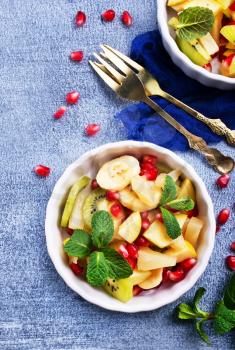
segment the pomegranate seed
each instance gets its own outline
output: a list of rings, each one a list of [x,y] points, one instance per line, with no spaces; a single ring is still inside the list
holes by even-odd
[[[129,257],[129,254],[127,248],[126,250],[126,245],[122,244],[119,246],[118,252],[125,258],[125,259]]]
[[[217,220],[218,224],[221,225],[225,224],[228,220],[230,215],[230,209],[226,208],[227,209],[222,209],[218,215]]]
[[[98,124],[90,124],[86,126],[85,131],[87,135],[88,136],[93,136],[99,132],[100,130],[100,125]]]
[[[93,191],[94,190],[98,188],[99,188],[99,186],[96,179],[93,179],[91,183],[91,187]]]
[[[86,22],[86,16],[84,12],[80,11],[78,11],[75,18],[75,22],[78,27],[79,27],[83,26]]]
[[[119,192],[116,192],[108,190],[106,193],[106,199],[109,201],[119,200],[120,194],[119,196]]]
[[[150,245],[150,243],[145,237],[141,236],[139,237],[135,240],[135,244],[139,247],[146,247]]]
[[[235,54],[233,54],[229,56],[223,60],[223,65],[228,66],[230,66],[235,56]]]
[[[110,22],[114,20],[115,16],[115,11],[111,9],[107,10],[101,15],[102,19],[106,22]]]
[[[156,168],[152,167],[152,168],[148,170],[146,169],[141,169],[140,176],[144,176],[148,179],[146,180],[153,181],[157,178],[158,172],[158,170]]]
[[[121,16],[122,23],[126,26],[129,27],[131,26],[133,22],[133,18],[132,17],[128,11],[124,11]]]
[[[220,232],[221,228],[219,225],[216,225],[216,233],[215,231],[216,234]]]
[[[231,250],[235,251],[235,241],[231,243],[230,248]]]
[[[80,276],[83,272],[83,268],[79,266],[79,265],[75,263],[72,263],[69,265],[71,269],[76,276]]]
[[[175,283],[180,281],[183,280],[185,276],[185,272],[181,267],[177,267],[177,269],[173,271],[171,271],[169,272],[169,276],[168,276],[170,281],[175,282]]]
[[[212,67],[211,63],[208,63],[204,65],[203,68],[209,72],[212,72]]]
[[[69,235],[72,235],[74,231],[74,230],[68,227],[67,228],[66,230]]]
[[[154,166],[156,165],[157,161],[157,157],[155,156],[149,155],[145,155],[143,158],[142,162],[143,164],[145,163],[149,163],[153,165]]]
[[[230,180],[230,176],[227,174],[221,176],[217,179],[216,184],[221,188],[225,188],[227,187]]]
[[[144,219],[148,218],[148,212],[146,211],[140,213],[142,219]]]
[[[130,257],[126,258],[126,259],[133,271],[135,269],[137,264],[137,260]]]
[[[67,107],[65,106],[61,106],[54,114],[54,118],[56,119],[60,119],[65,113],[67,109]]]
[[[193,268],[196,264],[197,263],[197,259],[193,258],[189,258],[179,263],[179,266],[186,272],[187,272]]]
[[[229,7],[229,8],[231,11],[235,11],[235,2],[233,2]]]
[[[141,163],[141,170],[146,170],[146,171],[154,169],[156,167],[154,165],[148,162],[144,162],[146,163]]]
[[[189,218],[193,217],[197,217],[199,213],[198,214],[198,209],[196,205],[192,210],[186,211],[186,213],[188,217]]]
[[[127,244],[126,248],[130,257],[136,259],[138,258],[138,247],[133,243],[131,244]]]
[[[226,263],[229,269],[232,269],[230,270],[235,271],[235,256],[227,256],[226,259]]]
[[[122,208],[120,204],[119,203],[115,203],[111,206],[110,210],[113,216],[118,217],[122,211]]]
[[[133,296],[136,296],[140,294],[143,290],[142,288],[137,285],[136,284],[133,288]]]
[[[157,213],[155,217],[155,219],[163,223],[163,220],[162,213]]]
[[[171,271],[169,268],[164,268],[163,270],[162,283],[170,282],[169,281],[169,275]]]
[[[69,92],[66,96],[66,102],[69,104],[76,104],[78,101],[80,97],[80,94],[76,91],[71,91],[73,92]]]
[[[75,52],[71,52],[70,57],[71,60],[74,61],[79,61],[79,62],[83,60],[83,55],[84,57],[83,51],[73,51]]]
[[[142,222],[141,227],[144,231],[148,229],[150,225],[150,222],[148,218],[144,219],[142,219]]]
[[[51,169],[48,167],[40,164],[36,166],[35,165],[34,172],[38,175],[44,177],[46,177],[50,175],[50,173]]]

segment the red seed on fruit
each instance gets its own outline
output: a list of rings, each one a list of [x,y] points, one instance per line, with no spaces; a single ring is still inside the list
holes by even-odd
[[[140,176],[144,176],[148,179],[146,180],[153,181],[157,178],[158,172],[158,170],[157,169],[153,167],[154,168],[148,169],[150,170],[145,169],[141,169],[140,174]]]
[[[180,267],[177,267],[176,270],[172,271],[169,272],[169,276],[168,276],[170,281],[175,282],[175,283],[180,281],[184,279],[185,275],[185,271]]]
[[[171,271],[170,269],[166,268],[164,268],[163,271],[162,279],[162,283],[166,283],[169,282],[169,275]]]
[[[132,17],[128,11],[124,11],[121,16],[122,23],[126,26],[129,27],[131,26],[133,22],[133,18]]]
[[[186,216],[187,214],[188,218],[195,217],[197,217],[199,213],[198,210],[197,206],[195,206],[192,210],[186,211]]]
[[[127,244],[126,248],[130,257],[136,259],[138,258],[138,249],[137,244],[136,246],[133,242],[132,244]]]
[[[69,235],[72,235],[74,231],[74,230],[68,227],[67,228],[66,230]]]
[[[126,258],[126,259],[133,271],[135,269],[137,264],[137,260],[130,257]]]
[[[79,62],[83,60],[83,55],[84,57],[83,51],[73,51],[75,52],[71,52],[70,55],[70,59],[73,61],[77,61]]]
[[[230,270],[235,271],[235,256],[227,256],[226,261],[226,263],[229,269],[232,269]]]
[[[197,263],[197,259],[193,258],[189,258],[179,263],[179,266],[186,272],[187,272],[193,268],[196,264]]]
[[[99,186],[96,179],[93,179],[91,183],[91,187],[93,191],[94,190],[98,188],[99,188]]]
[[[232,12],[235,11],[235,0],[229,7],[229,8]]]
[[[149,155],[145,155],[142,160],[143,165],[145,163],[149,163],[153,165],[154,166],[156,165],[157,161],[157,157],[155,156]]]
[[[88,125],[87,125],[85,129],[85,134],[86,132],[87,136],[93,136],[99,132],[100,130],[100,125],[98,124],[90,124]]]
[[[113,216],[118,217],[122,211],[122,207],[119,203],[115,203],[111,206],[110,210]]]
[[[140,236],[135,240],[135,244],[139,247],[146,247],[150,245],[150,243],[145,237],[141,236]]]
[[[231,243],[230,248],[231,250],[235,251],[235,241]]]
[[[227,209],[222,209],[218,215],[217,219],[217,223],[220,225],[221,225],[225,224],[228,220],[230,215],[230,209],[226,208]]]
[[[127,249],[126,246],[127,245],[121,244],[119,247],[118,251],[125,259],[128,258],[129,254]]]
[[[156,167],[152,164],[148,162],[143,162],[145,163],[141,163],[141,170],[147,170],[145,171],[151,170]]]
[[[119,192],[115,192],[115,191],[108,190],[106,193],[106,199],[109,201],[119,200],[119,196],[120,198]]]
[[[212,72],[212,67],[211,63],[208,63],[204,65],[203,68],[209,72]]]
[[[142,219],[142,222],[141,227],[144,231],[148,229],[150,225],[150,222],[148,218],[144,219]]]
[[[230,66],[235,56],[235,54],[233,54],[229,56],[223,60],[222,64],[226,66]]]
[[[107,10],[101,15],[102,19],[106,22],[110,22],[114,20],[115,16],[115,11],[111,9]]]
[[[80,11],[78,11],[75,18],[75,22],[78,27],[79,27],[83,26],[86,22],[86,16],[84,12]]]
[[[76,104],[78,101],[80,97],[80,94],[76,91],[71,91],[73,92],[69,92],[66,96],[66,102],[69,104]]]
[[[142,288],[137,285],[136,284],[133,288],[133,296],[136,296],[140,294],[143,290]]]
[[[71,269],[76,276],[80,276],[83,272],[83,268],[79,266],[79,265],[75,263],[72,263],[69,265]]]
[[[155,219],[163,223],[163,220],[162,213],[157,213],[155,217]]]
[[[225,174],[221,176],[217,179],[216,184],[221,188],[225,188],[227,187],[230,180],[230,176],[227,174]]]
[[[65,106],[61,106],[54,114],[54,118],[56,119],[60,119],[65,113],[67,109],[67,107]]]
[[[140,213],[142,219],[144,219],[148,218],[148,212],[146,211]]]
[[[34,171],[36,174],[42,177],[46,177],[50,175],[50,171],[52,170],[48,167],[40,164],[36,166],[35,165]]]

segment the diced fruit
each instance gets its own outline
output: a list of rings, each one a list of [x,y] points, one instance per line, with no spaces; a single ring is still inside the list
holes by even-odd
[[[98,124],[93,123],[95,124],[88,124],[85,128],[85,132],[87,136],[93,136],[97,134],[100,130],[100,125]]]
[[[133,285],[137,285],[144,281],[145,280],[149,277],[150,277],[151,273],[151,271],[140,271],[136,269],[134,269],[132,275],[127,279],[130,279],[133,284]]]
[[[235,25],[227,25],[222,28],[220,32],[230,43],[235,44]]]
[[[75,18],[75,22],[78,27],[79,27],[83,26],[86,22],[86,16],[84,12],[80,11],[78,11]]]
[[[211,63],[209,63],[205,65],[202,67],[208,71],[208,72],[212,72],[212,67]]]
[[[226,259],[226,263],[229,269],[233,271],[235,271],[235,256],[228,256]]]
[[[229,174],[226,174],[222,175],[217,179],[216,184],[221,188],[225,188],[227,187],[230,180],[230,178]]]
[[[104,286],[104,289],[111,295],[115,298],[123,302],[126,302],[132,299],[133,295],[132,291],[133,289],[133,284],[129,278],[124,279],[118,280],[112,279],[108,279]]]
[[[91,183],[91,187],[93,191],[94,190],[98,188],[99,188],[99,186],[96,180],[97,179],[93,179]]]
[[[139,286],[144,289],[146,290],[154,288],[158,286],[162,281],[163,268],[158,268],[160,269],[153,270],[151,271],[151,275],[146,279],[143,282],[139,283]]]
[[[126,259],[133,271],[135,269],[137,264],[137,260],[132,258],[130,256],[127,258]]]
[[[155,181],[155,186],[161,188],[165,187],[164,186],[165,180],[165,178],[167,174],[165,173],[160,173],[162,174],[158,175],[157,179]]]
[[[130,156],[124,156],[117,158],[105,163],[100,169],[98,173],[96,178],[99,185],[103,188],[108,190],[119,191],[123,189],[130,184],[131,180],[134,176],[139,174],[140,170],[139,164],[138,160],[134,157]]]
[[[176,257],[157,252],[147,247],[146,247],[139,249],[137,262],[138,270],[142,270],[144,271],[149,270],[153,270],[158,269],[164,267],[175,266],[176,264]]]
[[[163,223],[163,220],[162,213],[157,213],[155,217],[156,219],[157,220]]]
[[[188,223],[184,236],[185,240],[189,242],[195,247],[197,246],[197,242],[201,231],[203,226],[203,221],[196,217],[191,217]]]
[[[149,163],[154,166],[156,166],[157,162],[157,157],[152,155],[145,155],[142,160],[142,164],[145,163]]]
[[[170,281],[175,283],[179,282],[184,279],[185,275],[185,272],[181,267],[177,267],[174,271],[170,271],[168,277]]]
[[[166,175],[173,177],[171,178],[176,182],[179,178],[181,174],[181,171],[179,169],[176,169],[171,171]]]
[[[135,240],[138,236],[141,230],[141,217],[139,212],[133,212],[120,226],[118,232],[118,234],[128,242],[131,243],[135,241]]]
[[[118,251],[123,257],[123,258],[127,259],[129,257],[129,253],[126,248],[126,244],[121,244],[118,249]]]
[[[131,26],[133,22],[133,18],[132,17],[128,11],[124,11],[121,16],[122,23],[126,26],[129,27]]]
[[[61,222],[61,226],[63,227],[67,227],[75,202],[76,198],[78,194],[83,188],[87,186],[90,180],[90,178],[86,176],[84,176],[78,180],[71,188],[66,202],[62,216]]]
[[[167,268],[163,268],[163,270],[162,283],[166,283],[169,282],[169,275],[171,271],[171,270]]]
[[[141,236],[140,236],[136,239],[135,244],[139,247],[147,247],[151,244],[150,243],[145,237]]]
[[[222,11],[220,12],[215,16],[215,20],[212,28],[210,33],[211,33],[212,36],[218,45],[220,44],[220,32],[222,25],[223,13]]]
[[[35,165],[34,171],[36,174],[42,177],[46,177],[50,175],[51,169],[48,167],[40,164],[36,166]]]
[[[110,22],[114,20],[115,16],[115,11],[111,9],[108,10],[107,9],[104,13],[103,12],[101,16],[104,21],[106,22]]]
[[[194,186],[191,180],[187,178],[183,180],[183,182],[179,191],[177,198],[178,198],[190,197],[195,203],[196,199],[196,196]]]
[[[228,221],[230,214],[230,209],[226,208],[227,209],[222,209],[218,215],[217,220],[217,221],[219,225],[223,225]]]
[[[197,256],[197,254],[194,248],[190,243],[185,240],[183,245],[181,248],[181,249],[168,248],[165,252],[165,254],[171,257],[175,257],[177,262],[178,263],[186,259],[191,258],[196,258]],[[170,266],[169,264],[168,266]]]
[[[214,14],[215,15],[221,12],[222,8],[220,4],[217,1],[213,0],[188,0],[190,1],[186,1],[182,4],[182,8],[183,10],[188,8],[191,7],[205,7],[211,10]]]
[[[97,189],[93,191],[87,196],[87,197],[83,206],[83,217],[85,226],[87,229],[91,229],[91,220],[94,213],[98,210],[97,205],[98,201],[106,197],[106,192],[102,189]]]
[[[167,6],[168,4],[169,7],[173,7],[173,6],[181,4],[185,2],[187,0],[168,0]]]
[[[146,204],[150,207],[157,207],[160,201],[162,190],[157,187],[153,181],[148,181],[143,177],[137,175],[132,178],[131,185],[133,190],[137,195],[142,202]]]
[[[135,193],[135,192],[130,189],[130,188],[126,188],[119,192],[120,196],[120,201],[123,206],[135,212],[136,211],[141,212],[149,210],[153,208],[142,202]]]
[[[145,168],[141,169],[140,176],[145,176],[147,180],[152,181],[153,181],[157,178],[158,170],[156,168],[152,167],[151,169],[147,169]]]
[[[69,219],[69,225],[68,223],[69,228],[74,229],[83,229],[84,227],[83,210],[83,206],[85,201],[87,197],[90,192],[90,188],[88,185],[87,187],[80,191],[77,196]]]
[[[176,41],[180,50],[194,63],[200,66],[204,66],[205,64],[209,63],[209,59],[207,59],[197,51],[195,47],[194,47],[188,42],[176,36]]]
[[[190,259],[187,259],[179,263],[179,266],[186,272],[187,272],[193,268],[196,264],[197,263],[197,259],[193,258],[188,258]]]
[[[216,42],[213,38],[210,33],[207,33],[207,34],[199,39],[200,44],[203,46],[203,47],[208,53],[211,56],[218,52],[219,51],[219,47]]]

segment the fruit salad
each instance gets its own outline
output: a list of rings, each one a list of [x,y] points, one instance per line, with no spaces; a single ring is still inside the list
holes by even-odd
[[[95,179],[91,179],[87,176],[83,176],[76,181],[69,191],[62,215],[61,226],[66,237],[63,242],[63,248],[68,260],[68,264],[75,275],[84,279],[93,286],[102,288],[116,299],[126,302],[136,296],[154,288],[158,288],[163,284],[167,286],[183,280],[187,274],[197,263],[197,249],[200,233],[203,227],[203,222],[198,214],[195,189],[191,180],[183,175],[179,169],[172,169],[158,161],[157,157],[152,155],[146,155],[139,159],[130,155],[124,155],[104,163],[98,171]]]
[[[169,24],[175,31],[176,35],[176,42],[180,50],[194,63],[203,67],[210,72],[219,73],[222,75],[233,78],[235,77],[235,0],[168,0],[167,5],[177,13],[170,19]]]

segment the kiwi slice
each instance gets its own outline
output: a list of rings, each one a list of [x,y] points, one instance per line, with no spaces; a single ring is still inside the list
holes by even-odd
[[[106,191],[102,189],[96,189],[89,194],[86,199],[83,206],[83,215],[84,223],[87,229],[91,229],[91,220],[93,215],[98,209],[97,205],[98,201],[106,197]]]
[[[116,279],[108,279],[105,284],[104,287],[104,288],[110,295],[119,300],[123,302],[126,302],[132,299],[133,295],[133,284],[130,278],[125,278],[127,279],[114,280]]]

